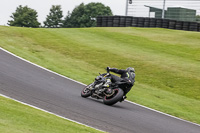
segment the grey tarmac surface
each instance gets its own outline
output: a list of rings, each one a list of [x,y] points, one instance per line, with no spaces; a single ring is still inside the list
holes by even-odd
[[[32,105],[65,117],[108,132],[117,133],[200,133],[200,126],[196,125],[183,121],[161,114],[127,102],[118,103],[113,106],[108,106],[103,104],[101,100],[96,100],[89,98],[83,98],[80,96],[81,90],[85,86],[40,68],[15,57],[1,50],[0,51],[0,93],[15,99]]]

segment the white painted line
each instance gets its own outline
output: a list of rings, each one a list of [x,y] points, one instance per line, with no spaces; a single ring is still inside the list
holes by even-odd
[[[40,108],[26,103],[24,102],[22,102],[18,100],[12,98],[2,94],[0,94],[0,96],[13,100],[22,104],[33,108],[47,113],[54,115],[60,118],[62,118],[69,121],[74,122],[74,123],[82,125],[87,127],[92,128],[99,131],[104,132],[105,132],[105,131],[98,129],[88,125],[81,123],[77,121],[75,121],[73,120],[59,115],[46,110]]]
[[[82,83],[67,77],[52,71],[43,67],[33,63],[14,54],[0,47],[0,49],[18,58],[33,65],[34,65],[47,71],[55,74],[62,77],[75,82],[85,86],[87,85]],[[174,116],[161,112],[154,109],[149,108],[145,106],[138,104],[128,100],[124,100],[127,102],[141,107],[151,110],[164,115],[177,119],[182,121],[187,122],[191,124],[193,124],[199,126],[200,126],[199,124],[188,121]]]
[[[43,67],[29,61],[14,54],[0,47],[0,51],[1,50],[7,53],[12,55],[13,56],[18,58],[26,62],[38,67],[52,73],[67,79],[73,81],[82,85],[86,86],[87,85],[82,83],[67,77],[52,71]]]
[[[59,115],[48,111],[32,105],[28,104],[12,98],[4,95],[2,94],[0,94],[0,96],[2,96],[13,100],[23,104],[34,108],[48,113],[55,115],[59,117],[70,121],[78,124],[83,125],[87,127],[89,127],[95,129],[99,131],[106,132],[102,130],[101,130],[85,124],[81,123],[77,121],[75,121],[73,120]],[[82,85],[86,86],[87,85],[80,82],[74,80],[64,76],[52,71],[47,69],[43,67],[33,63],[18,56],[0,47],[1,50],[6,52],[12,55],[13,56],[18,58],[24,61],[36,66],[45,70],[52,73],[67,79],[70,80],[71,80]]]
[[[185,122],[199,126],[200,126],[199,124],[195,123],[182,119],[175,116],[170,115],[159,111],[145,106],[138,104],[128,100],[124,100],[129,103],[134,104],[136,105],[144,108],[158,113],[171,117]]]

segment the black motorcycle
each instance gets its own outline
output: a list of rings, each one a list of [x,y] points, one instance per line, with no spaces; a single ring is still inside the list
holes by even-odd
[[[124,91],[125,88],[126,90],[126,82],[122,81],[120,81],[113,83],[111,81],[111,76],[108,70],[107,73],[101,74],[95,78],[95,81],[87,86],[82,90],[81,95],[82,97],[86,98],[90,96],[93,98],[99,99],[103,99],[103,103],[107,105],[112,105],[120,101],[123,101]]]

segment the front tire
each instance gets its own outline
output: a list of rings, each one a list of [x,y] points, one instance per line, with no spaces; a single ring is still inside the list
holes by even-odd
[[[91,90],[88,88],[91,87],[91,84],[87,86],[82,90],[81,95],[82,97],[86,98],[90,96],[91,96]]]
[[[117,89],[113,89],[114,93],[113,95],[108,97],[106,95],[103,100],[104,104],[108,105],[112,105],[116,103],[122,99],[124,94],[123,90],[120,88],[115,88]]]

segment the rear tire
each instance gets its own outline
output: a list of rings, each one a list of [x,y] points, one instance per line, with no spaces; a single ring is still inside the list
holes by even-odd
[[[117,88],[112,91],[115,91],[113,95],[109,97],[105,96],[103,99],[103,103],[107,105],[112,105],[116,103],[122,99],[124,94],[123,90],[121,88]]]
[[[85,98],[89,97],[90,95],[91,97],[91,90],[89,88],[91,84],[90,84],[84,88],[81,93],[81,96]]]

